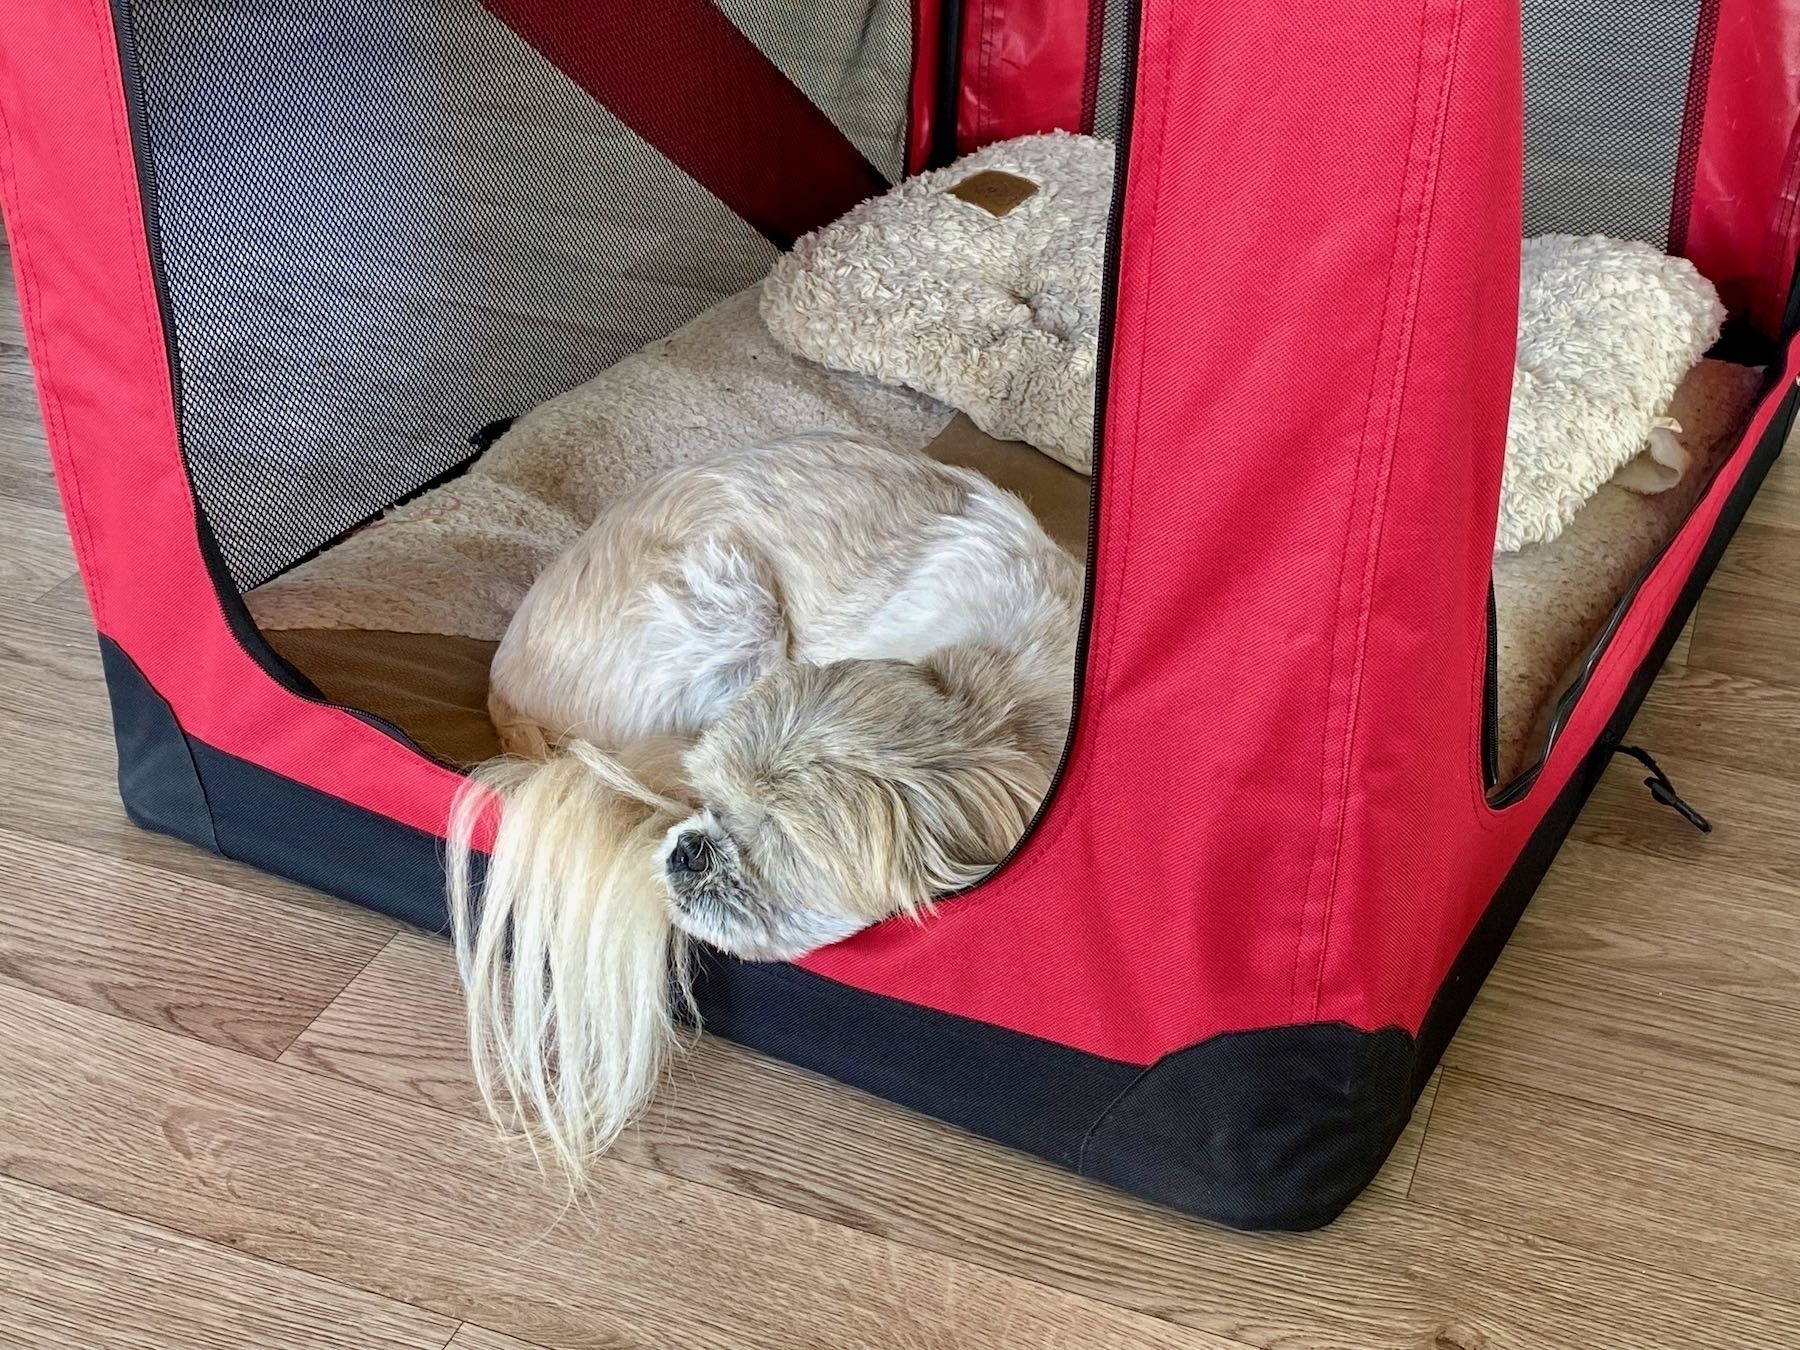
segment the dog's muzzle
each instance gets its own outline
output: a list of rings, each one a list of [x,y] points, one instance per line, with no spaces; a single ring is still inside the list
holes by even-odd
[[[716,859],[714,847],[706,835],[699,831],[689,830],[679,835],[668,853],[664,868],[672,879],[678,880],[707,873],[713,869]]]

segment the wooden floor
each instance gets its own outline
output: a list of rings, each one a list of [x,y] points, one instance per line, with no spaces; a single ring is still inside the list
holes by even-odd
[[[1648,799],[1635,766],[1619,762],[1598,792],[1377,1185],[1332,1229],[1300,1237],[1238,1237],[1155,1210],[808,1075],[708,1042],[578,1205],[546,1185],[471,1112],[446,946],[371,915],[131,828],[117,805],[104,689],[47,462],[11,298],[0,304],[0,1112],[0,1347],[66,1348],[389,1347],[1198,1347],[1676,1350],[1800,1347],[1800,456],[1779,466],[1636,731],[1718,827],[1705,839]]]

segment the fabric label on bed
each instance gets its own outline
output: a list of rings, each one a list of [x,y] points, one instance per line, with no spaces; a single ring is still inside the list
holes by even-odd
[[[984,170],[965,179],[948,189],[949,193],[997,217],[1003,217],[1039,191],[1038,185],[1028,179],[1004,171]]]

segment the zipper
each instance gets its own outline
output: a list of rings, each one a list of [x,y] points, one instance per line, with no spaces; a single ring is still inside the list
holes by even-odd
[[[1136,94],[1140,0],[1123,0],[1129,40],[1119,133],[1116,139],[1115,176],[1107,224],[1098,339],[1098,370],[1090,470],[1089,518],[1081,616],[1077,632],[1069,729],[1049,787],[1022,834],[995,868],[974,885],[938,898],[947,901],[967,894],[998,876],[1030,844],[1056,798],[1072,760],[1084,699],[1084,678],[1091,641],[1096,582],[1105,413],[1108,405],[1111,357],[1120,263],[1120,250],[1133,108]]]
[[[938,42],[939,47],[933,104],[933,123],[926,169],[942,168],[957,158],[957,127],[962,78],[962,47],[965,22],[964,0],[942,0],[939,22]]]
[[[1481,746],[1481,756],[1484,790],[1490,791],[1498,785],[1499,771],[1499,752],[1498,627],[1496,586],[1490,574],[1486,610],[1486,647]]]
[[[1636,745],[1618,745],[1613,751],[1613,755],[1624,755],[1636,760],[1648,770],[1650,775],[1642,781],[1654,800],[1673,809],[1702,834],[1709,834],[1714,830],[1710,821],[1681,796],[1664,770],[1648,752]]]

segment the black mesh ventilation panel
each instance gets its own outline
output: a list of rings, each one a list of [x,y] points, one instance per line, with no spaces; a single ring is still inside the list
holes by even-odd
[[[908,0],[714,0],[718,8],[821,110],[890,182],[902,178],[912,39]]]
[[[235,582],[248,589],[468,458],[471,432],[568,388],[765,274],[772,246],[605,111],[472,0],[212,0],[136,0],[125,8],[126,33],[151,153],[156,221],[177,347],[184,443],[199,497]]]
[[[1597,0],[1524,0],[1525,160],[1525,235],[1602,233],[1666,246],[1691,59],[1702,0],[1650,0],[1626,5]]]
[[[1133,26],[1138,12],[1135,0],[1093,0],[1104,5],[1104,11],[1098,69],[1095,86],[1093,135],[1115,139],[1121,132],[1134,35]]]

